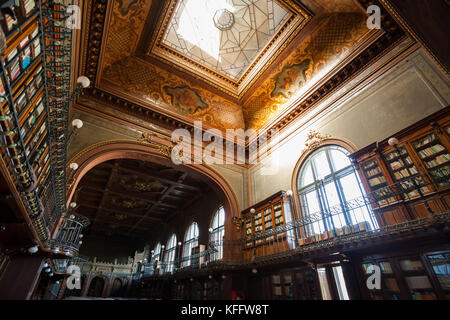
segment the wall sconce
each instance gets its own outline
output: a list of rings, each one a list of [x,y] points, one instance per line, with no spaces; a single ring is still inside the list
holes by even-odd
[[[33,254],[37,252],[38,252],[39,249],[38,246],[34,246],[29,248],[28,247],[28,252],[31,254]]]
[[[255,268],[253,268],[252,271],[253,274],[257,274],[258,272],[259,271]]]
[[[213,232],[213,228],[209,228],[208,230],[211,234]]]
[[[77,163],[71,163],[69,166],[70,169],[74,171],[76,171],[79,167]]]
[[[181,246],[182,244],[182,242],[178,242],[178,246]]]
[[[80,234],[79,237],[81,239],[84,237],[83,234]]]
[[[222,275],[221,277],[224,281],[227,277],[226,275]]]
[[[71,202],[69,206],[71,209],[72,209],[76,208],[77,204],[76,202]]]
[[[251,214],[253,214],[257,211],[253,208],[251,208],[250,211]]]
[[[391,146],[397,146],[399,142],[399,140],[397,138],[393,137],[388,140],[388,144]]]
[[[48,273],[51,272],[51,268],[47,267],[44,271]]]
[[[291,197],[292,197],[293,193],[293,191],[292,190],[288,190],[287,192],[286,190],[286,194]]]
[[[53,275],[55,274],[51,273],[50,272],[49,277],[53,277]]]

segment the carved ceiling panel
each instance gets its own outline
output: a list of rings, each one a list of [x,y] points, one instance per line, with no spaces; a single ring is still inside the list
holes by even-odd
[[[178,215],[182,215],[184,211],[201,198],[204,192],[208,192],[209,188],[205,183],[192,177],[185,173],[176,169],[153,163],[149,163],[138,160],[112,160],[99,165],[88,172],[81,180],[74,199],[77,204],[76,211],[88,217],[92,223],[84,232],[89,237],[90,235],[123,238],[130,240],[141,237],[153,230],[157,230],[161,223],[166,223]]]

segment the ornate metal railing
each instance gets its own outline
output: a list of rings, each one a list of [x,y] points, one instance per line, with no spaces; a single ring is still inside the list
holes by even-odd
[[[72,265],[80,267],[80,271],[81,271],[85,263],[88,262],[88,257],[84,256],[81,256],[77,255],[72,258],[64,259],[52,259],[51,262],[51,266],[55,273],[64,274],[67,272],[68,267]]]
[[[209,243],[208,249],[200,253],[188,257],[178,258],[174,262],[154,261],[143,265],[140,274],[140,278],[153,277],[168,277],[181,273],[199,272],[216,268],[223,268],[240,266],[249,267],[257,263],[271,262],[292,256],[308,255],[318,251],[329,252],[337,248],[342,251],[342,246],[369,246],[378,241],[392,240],[433,226],[447,224],[450,220],[450,212],[446,204],[433,195],[440,193],[449,193],[450,189],[442,189],[442,186],[450,185],[448,171],[443,176],[439,177],[439,187],[436,180],[418,176],[387,187],[372,194],[365,195],[348,201],[341,205],[332,207],[327,210],[314,213],[286,224],[233,241],[217,241]],[[401,207],[405,210],[395,210],[396,214],[392,214],[392,210]],[[426,208],[426,211],[417,211],[417,207]],[[420,188],[422,193],[413,192]],[[227,253],[223,259],[221,253]],[[189,266],[183,267],[189,260]],[[384,215],[390,215],[388,220]]]

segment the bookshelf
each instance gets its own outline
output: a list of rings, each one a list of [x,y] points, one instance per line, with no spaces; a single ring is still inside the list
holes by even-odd
[[[52,155],[48,124],[49,119],[46,93],[43,54],[43,35],[41,31],[38,2],[33,0],[17,0],[12,8],[12,15],[5,14],[4,19],[0,19],[0,27],[6,38],[6,47],[1,54],[0,87],[0,124],[4,133],[0,136],[2,140],[0,144],[4,146],[1,151],[4,161],[9,165],[10,175],[14,178],[19,191],[23,192],[23,200],[27,205],[28,213],[33,225],[42,241],[46,241],[49,237],[56,220],[52,213],[51,189],[51,155]],[[48,211],[43,214],[42,207]]]
[[[271,298],[275,300],[320,300],[321,296],[316,273],[312,270],[308,268],[298,268],[296,269],[283,270],[279,272],[271,274],[270,278],[271,290]]]
[[[449,173],[450,165],[450,112],[448,107],[439,111],[380,142],[376,142],[356,152],[350,156],[353,160],[358,170],[365,189],[368,194],[371,205],[380,226],[392,225],[429,216],[446,210],[450,204],[450,177]],[[391,146],[388,140],[394,136],[398,141],[397,145]]]
[[[435,133],[431,133],[412,142],[412,145],[423,163],[427,171],[438,186],[440,188],[448,186],[450,183],[448,180],[450,165],[450,155],[447,149],[443,144]],[[448,132],[448,127],[446,131]]]
[[[242,215],[244,218],[244,236],[249,237],[272,230],[283,225],[292,220],[292,211],[291,200],[285,191],[281,191],[276,194],[260,202],[253,207],[243,211]],[[255,253],[256,248],[256,255],[259,256],[273,253],[275,247],[283,248],[287,246],[286,236],[286,232],[276,233],[274,234],[269,234],[261,238],[246,240],[246,246],[247,252],[244,252],[246,259],[252,257]],[[251,209],[255,210],[252,215]]]
[[[450,300],[450,251],[445,251],[447,252],[434,253],[427,256],[427,259],[431,266],[434,274],[443,292],[445,299]]]
[[[415,198],[428,193],[431,191],[428,187],[419,187],[426,184],[416,166],[413,162],[409,154],[404,146],[400,146],[394,151],[389,152],[384,155],[389,168],[391,171],[395,182],[398,182],[404,192],[404,197],[408,199]]]
[[[376,265],[380,267],[381,271],[381,289],[377,290],[369,290],[364,286],[367,297],[372,300],[437,300],[443,298],[441,289],[433,279],[433,275],[426,266],[426,260],[425,256],[414,255],[410,256],[397,256],[381,257],[377,259],[367,259],[362,263],[363,277],[364,284],[366,279],[373,274],[373,266]],[[437,264],[443,264],[442,255],[432,255],[438,256],[438,260]],[[428,258],[430,262],[434,260]],[[446,265],[449,262],[445,260]]]

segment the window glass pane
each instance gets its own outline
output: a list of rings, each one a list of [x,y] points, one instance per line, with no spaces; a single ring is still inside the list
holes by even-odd
[[[308,233],[313,234],[318,234],[322,233],[325,229],[323,223],[321,219],[321,212],[319,202],[316,191],[312,191],[305,195],[306,201],[305,201],[307,206],[303,210],[310,219],[311,223],[306,225]]]
[[[320,284],[320,286],[322,294],[322,299],[325,300],[332,300],[331,292],[328,283],[328,279],[325,268],[319,268],[317,271]]]
[[[349,296],[347,290],[343,273],[341,265],[336,267],[333,267],[333,272],[336,284],[336,285],[340,300],[349,300]]]
[[[300,187],[308,186],[314,182],[313,172],[312,171],[311,165],[312,164],[308,163],[303,172],[303,174]]]
[[[359,224],[360,231],[365,231],[371,230],[377,228],[377,225],[375,219],[371,218],[371,216],[367,206],[359,205],[349,206],[349,215],[353,225]],[[345,199],[347,202],[352,200],[359,199],[363,196],[355,173],[352,173],[340,179],[340,182]]]
[[[333,222],[333,226],[330,226],[336,228],[340,228],[346,225],[344,215],[342,212],[341,204],[336,188],[334,181],[325,185],[325,187],[326,199],[329,207]]]
[[[338,171],[347,167],[351,166],[351,163],[349,159],[346,154],[345,154],[340,150],[334,149],[330,149],[330,153],[334,167],[334,171]]]
[[[313,159],[316,172],[317,176],[317,179],[321,180],[331,173],[331,172],[325,151],[321,151],[323,152],[318,153]]]

